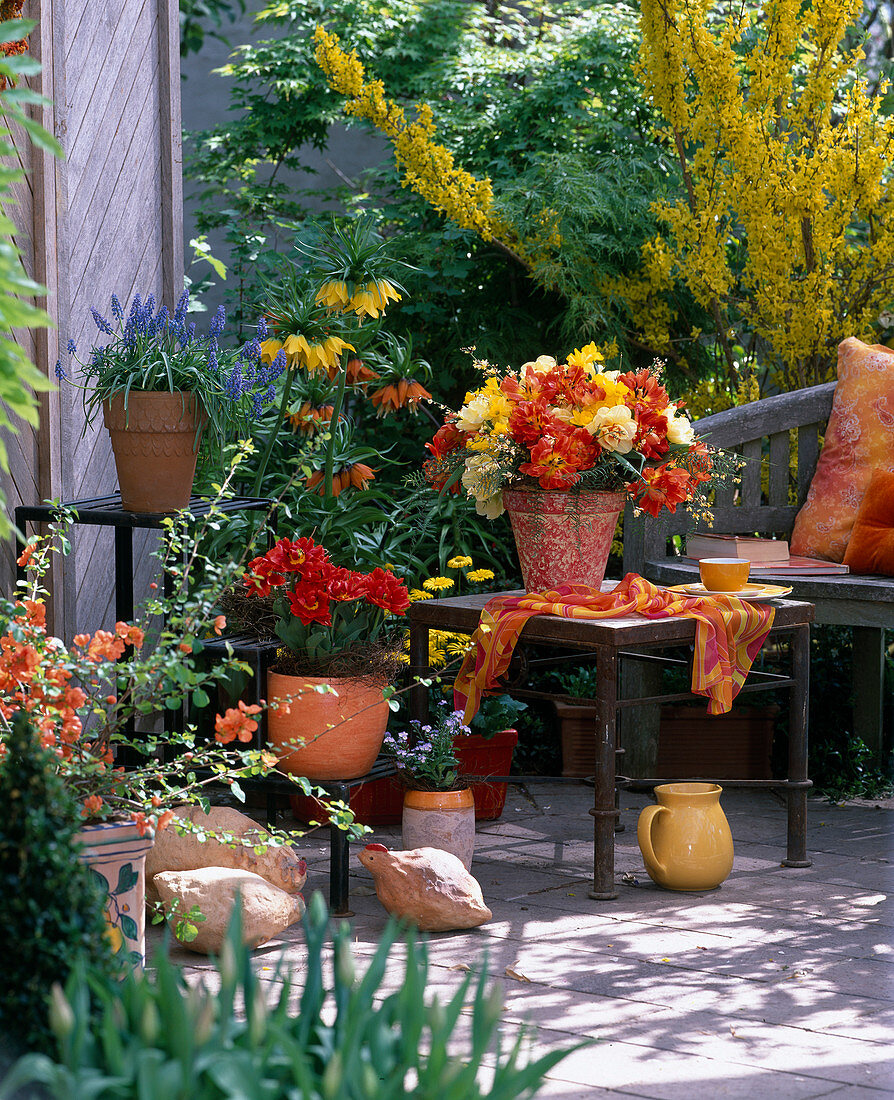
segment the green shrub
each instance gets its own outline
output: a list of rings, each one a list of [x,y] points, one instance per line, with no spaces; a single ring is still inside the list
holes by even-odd
[[[119,983],[100,981],[81,970],[70,978],[65,993],[54,989],[55,1058],[32,1054],[20,1060],[0,1086],[0,1100],[9,1100],[21,1086],[42,1083],[51,1098],[109,1100],[113,1097],[138,1097],[142,1100],[213,1100],[217,1098],[379,1100],[410,1095],[441,1100],[471,1100],[485,1096],[501,1100],[533,1094],[547,1072],[569,1052],[558,1050],[526,1063],[522,1058],[523,1035],[502,1055],[495,1037],[502,1007],[499,991],[468,975],[446,1005],[426,1000],[427,960],[425,945],[408,934],[403,982],[393,993],[382,993],[383,976],[395,966],[390,954],[400,932],[397,924],[390,923],[362,979],[355,976],[350,927],[342,922],[333,935],[332,985],[324,979],[324,949],[330,925],[322,895],[314,894],[306,920],[307,962],[303,988],[297,998],[282,963],[268,985],[283,982],[271,1005],[243,946],[236,913],[219,961],[220,991],[188,986],[183,974],[161,951],[153,975],[131,974]],[[454,1041],[453,1032],[468,1001],[468,1039]],[[495,1069],[487,1072],[488,1086],[476,1080],[489,1052],[496,1048]],[[87,1010],[91,987],[98,991],[99,1011],[92,1020]]]
[[[47,1000],[52,982],[64,981],[70,969],[83,960],[102,973],[112,973],[112,957],[105,934],[104,897],[91,870],[79,861],[73,851],[73,838],[80,826],[78,811],[54,768],[52,754],[42,747],[26,716],[20,713],[14,720],[9,738],[6,764],[0,771],[0,895],[3,899],[5,949],[0,997],[0,1063],[24,1049],[47,1049],[51,1038],[47,1024]]]

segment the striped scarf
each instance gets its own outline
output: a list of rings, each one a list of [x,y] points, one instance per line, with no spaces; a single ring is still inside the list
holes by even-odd
[[[566,584],[547,592],[521,596],[499,595],[484,606],[476,632],[454,684],[454,704],[468,723],[478,710],[482,692],[497,686],[498,679],[507,671],[512,654],[525,623],[532,615],[541,614],[584,620],[627,617],[634,613],[657,619],[679,614],[697,620],[691,691],[709,698],[708,712],[714,715],[728,712],[773,624],[775,608],[729,596],[717,596],[710,599],[690,597],[658,587],[634,573],[628,574],[612,592],[604,593],[583,584]]]

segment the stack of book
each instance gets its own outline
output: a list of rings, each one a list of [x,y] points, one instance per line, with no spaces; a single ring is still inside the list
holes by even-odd
[[[711,557],[733,557],[747,559],[752,562],[751,575],[785,573],[798,575],[845,574],[849,572],[849,566],[839,563],[790,554],[787,540],[744,536],[697,533],[688,536],[686,542],[686,557],[693,561]]]

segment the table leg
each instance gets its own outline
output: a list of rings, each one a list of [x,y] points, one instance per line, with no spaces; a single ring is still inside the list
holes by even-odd
[[[411,621],[410,636],[409,671],[411,678],[411,685],[408,692],[409,712],[410,718],[424,724],[429,720],[429,696],[428,687],[419,681],[430,676],[429,655],[429,626]]]
[[[595,754],[594,805],[589,812],[594,818],[594,882],[588,897],[598,900],[611,900],[618,896],[614,881],[614,837],[618,811],[615,800],[617,729],[617,686],[618,664],[617,651],[600,647],[597,651],[597,701],[594,743]]]
[[[787,798],[788,810],[787,855],[782,864],[788,867],[809,867],[813,863],[807,856],[807,792],[812,786],[807,773],[810,642],[809,627],[805,625],[795,629],[792,634],[792,677],[794,682],[790,689],[790,706]]]
[[[349,879],[349,846],[346,833],[333,823],[330,827],[330,908],[334,916],[346,917],[354,915],[348,907]],[[327,791],[331,798],[349,803],[350,789],[347,783],[327,783]]]

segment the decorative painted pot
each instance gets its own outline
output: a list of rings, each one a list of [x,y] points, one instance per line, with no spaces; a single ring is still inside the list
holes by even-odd
[[[405,851],[423,847],[432,847],[447,851],[457,856],[468,870],[471,864],[475,840],[475,804],[472,792],[469,788],[450,792],[407,790],[404,796],[402,820],[402,843]]]
[[[107,934],[113,953],[124,952],[134,965],[142,966],[145,960],[145,858],[154,842],[154,832],[149,828],[142,836],[135,823],[128,821],[112,822],[84,826],[76,835],[75,842],[83,847],[78,856],[100,879],[108,898],[105,914],[108,927]]]
[[[727,878],[733,866],[733,841],[728,822],[719,802],[722,787],[712,783],[685,782],[659,785],[653,789],[659,804],[646,807],[638,819],[637,838],[649,876],[658,884],[672,890],[696,891],[715,888]]]
[[[388,703],[382,695],[386,684],[351,678],[329,678],[285,675],[271,671],[267,674],[268,703],[267,726],[268,739],[279,751],[279,765],[283,770],[318,782],[353,779],[369,772],[381,749],[389,713]],[[321,692],[313,689],[329,686],[331,691]]]
[[[552,491],[536,489],[503,489],[503,503],[511,522],[526,592],[549,591],[564,583],[579,583],[598,588],[602,582],[618,518],[626,499],[624,493]]]
[[[123,508],[128,511],[149,513],[172,512],[188,506],[191,495],[200,440],[207,416],[192,392],[171,392],[130,391],[125,411],[123,394],[103,402],[103,419],[111,438]]]

